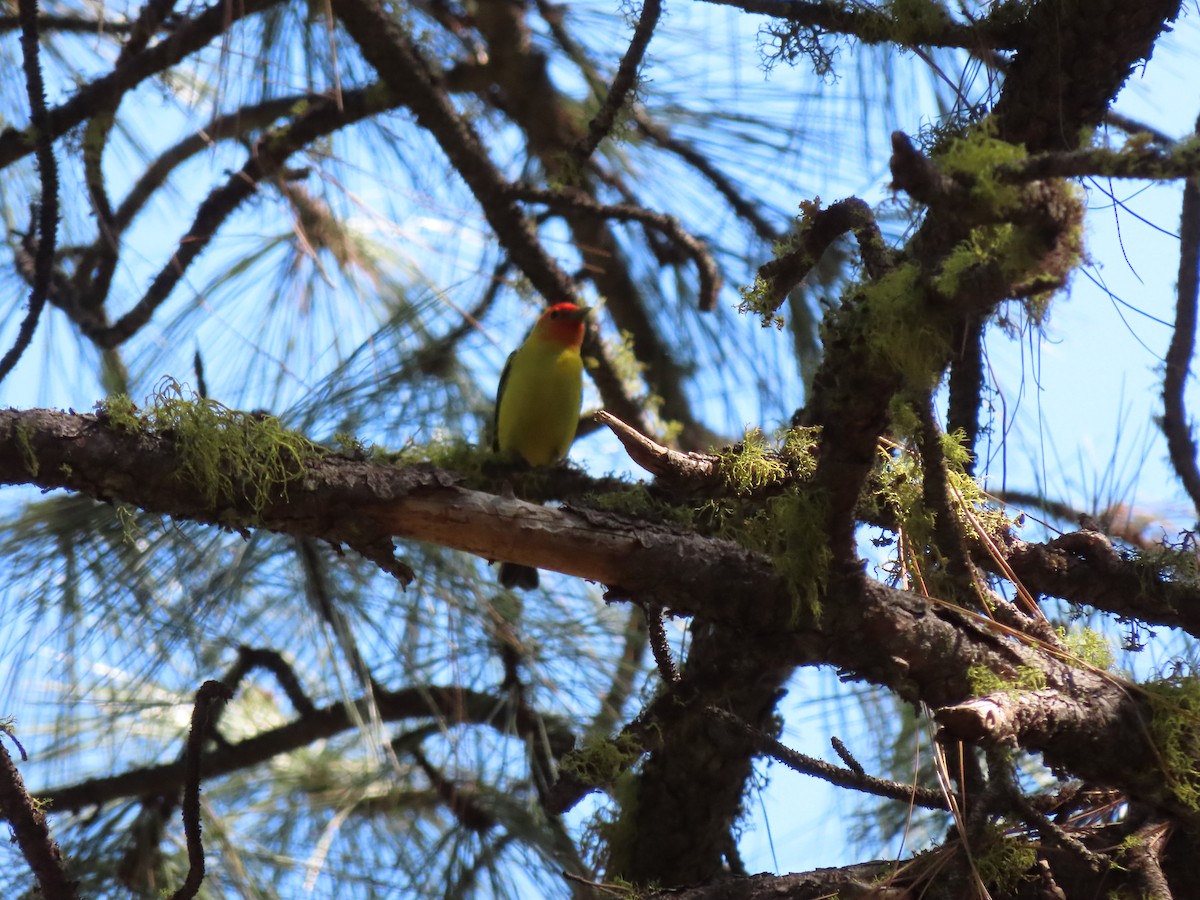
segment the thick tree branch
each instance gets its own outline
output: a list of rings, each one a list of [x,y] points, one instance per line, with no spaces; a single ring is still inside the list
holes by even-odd
[[[551,509],[457,487],[450,475],[427,466],[400,468],[334,457],[308,460],[301,476],[254,502],[255,493],[236,483],[215,501],[182,472],[173,438],[112,428],[94,417],[42,411],[0,413],[0,481],[82,490],[101,498],[115,497],[150,511],[226,526],[238,522],[344,543],[396,536],[429,541],[484,556],[497,557],[619,586],[630,595],[733,630],[713,630],[712,684],[746,693],[731,710],[749,722],[760,721],[762,706],[795,662],[824,662],[934,708],[964,702],[971,694],[965,673],[979,665],[1011,678],[1022,667],[1042,672],[1046,686],[1091,712],[1087,718],[1058,720],[1030,734],[1028,749],[1042,751],[1049,765],[1063,767],[1098,783],[1118,785],[1153,802],[1173,806],[1163,779],[1152,777],[1161,763],[1141,724],[1152,717],[1142,698],[1130,695],[1119,683],[1014,640],[994,623],[932,600],[893,589],[866,578],[859,567],[830,573],[819,620],[798,624],[793,618],[793,594],[764,557],[732,543],[587,509]],[[229,771],[248,759],[260,760],[318,734],[339,730],[346,713],[334,710],[301,719],[275,736],[258,737],[235,757],[217,757],[213,771]],[[427,691],[380,696],[383,715],[421,715]],[[738,650],[727,634],[745,635],[756,650]],[[686,671],[702,681],[705,668],[694,655]],[[1120,756],[1090,752],[1095,746],[1122,746]],[[730,597],[755,598],[753,603],[729,603]],[[740,672],[732,683],[722,680],[733,670]]]

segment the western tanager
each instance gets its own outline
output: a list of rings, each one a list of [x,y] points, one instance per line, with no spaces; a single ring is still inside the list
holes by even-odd
[[[582,399],[582,364],[580,349],[585,330],[585,318],[591,309],[564,302],[554,305],[542,314],[522,344],[509,356],[500,379],[495,408],[493,449],[502,453],[519,455],[530,466],[548,466],[565,458],[575,435]],[[498,577],[505,587],[535,588],[539,582],[536,569],[511,563],[502,563]]]

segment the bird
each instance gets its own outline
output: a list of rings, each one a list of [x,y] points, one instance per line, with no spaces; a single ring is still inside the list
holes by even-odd
[[[560,301],[543,312],[521,345],[508,357],[499,381],[493,421],[493,451],[512,456],[519,456],[529,467],[551,466],[566,457],[577,428],[582,400],[582,360],[580,352],[590,308]],[[499,581],[506,588],[534,589],[538,586],[537,569],[505,561],[500,567]]]

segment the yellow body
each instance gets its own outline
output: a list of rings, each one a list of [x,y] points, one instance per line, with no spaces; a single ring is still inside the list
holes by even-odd
[[[509,358],[502,376],[497,400],[495,446],[500,452],[518,454],[531,466],[549,466],[565,457],[574,438],[579,418],[582,396],[582,363],[578,346],[568,346],[542,335],[535,329],[524,342]]]

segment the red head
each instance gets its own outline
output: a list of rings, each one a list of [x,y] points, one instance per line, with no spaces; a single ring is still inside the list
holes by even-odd
[[[590,311],[590,307],[581,307],[569,302],[563,302],[554,305],[542,313],[534,328],[534,335],[542,340],[548,340],[563,346],[578,349],[582,342],[585,331],[585,318]]]

